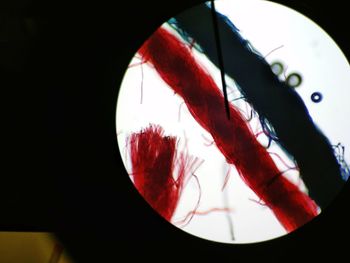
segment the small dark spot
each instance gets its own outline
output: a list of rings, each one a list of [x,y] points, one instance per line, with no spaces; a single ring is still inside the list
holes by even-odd
[[[322,101],[323,97],[323,95],[319,92],[314,92],[313,94],[312,92],[311,99],[312,101],[316,103],[318,103]]]

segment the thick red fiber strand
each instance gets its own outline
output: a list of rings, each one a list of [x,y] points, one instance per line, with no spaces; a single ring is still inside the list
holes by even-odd
[[[239,111],[230,104],[230,120],[225,113],[224,98],[214,81],[206,71],[196,62],[189,49],[176,37],[165,29],[159,28],[144,44],[138,51],[145,61],[153,65],[160,76],[173,90],[183,98],[191,114],[201,126],[211,134],[217,146],[226,158],[228,162],[234,165],[245,182],[272,211],[287,231],[292,231],[317,216],[317,206],[309,196],[299,190],[299,188],[282,176],[274,162],[266,150],[257,140]]]

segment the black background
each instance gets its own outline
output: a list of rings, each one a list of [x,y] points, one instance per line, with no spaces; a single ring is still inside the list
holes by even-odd
[[[211,258],[217,260],[224,258],[230,262],[248,260],[281,261],[287,259],[320,259],[330,255],[334,260],[343,258],[347,252],[346,239],[349,235],[349,216],[347,210],[350,193],[349,185],[338,195],[334,203],[312,223],[287,236],[268,242],[249,245],[227,245],[206,241],[182,232],[158,216],[137,193],[130,181],[120,159],[115,133],[115,112],[118,89],[129,61],[146,38],[166,20],[196,3],[192,1],[110,1],[81,2],[21,1],[3,2],[0,7],[0,72],[1,98],[4,116],[2,120],[2,162],[0,201],[0,231],[54,231],[76,262],[112,262],[123,261],[122,255],[129,259],[158,260],[175,259],[179,260]],[[304,1],[278,1],[299,11],[311,18],[331,35],[349,58],[348,18],[344,1]]]

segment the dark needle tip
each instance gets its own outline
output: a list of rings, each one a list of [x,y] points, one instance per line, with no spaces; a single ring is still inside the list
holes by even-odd
[[[218,53],[218,61],[220,69],[221,74],[222,88],[223,88],[224,100],[225,109],[226,109],[227,118],[230,119],[230,115],[229,104],[227,96],[226,84],[225,79],[225,73],[223,59],[220,41],[219,32],[218,26],[217,15],[215,8],[215,5],[213,0],[211,0],[211,9],[213,24],[215,37],[216,45]]]

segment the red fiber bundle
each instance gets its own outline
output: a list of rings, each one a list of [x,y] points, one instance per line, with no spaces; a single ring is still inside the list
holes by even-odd
[[[176,137],[163,136],[164,130],[159,126],[152,126],[152,125],[139,133],[134,133],[129,137],[130,147],[130,151],[132,167],[132,174],[135,186],[148,203],[167,220],[170,221],[178,203],[186,172],[186,158],[180,154],[179,164],[176,161]],[[179,170],[176,180],[173,178],[175,165],[179,165]]]
[[[230,103],[230,120],[226,115],[223,95],[211,77],[195,60],[188,48],[173,35],[163,28],[159,28],[144,44],[138,51],[145,61],[152,64],[162,79],[178,94],[182,97],[192,115],[200,125],[212,135],[217,146],[229,163],[234,165],[245,182],[272,211],[287,231],[291,231],[306,223],[317,215],[317,207],[313,200],[283,176],[264,147],[258,142],[240,113]]]

